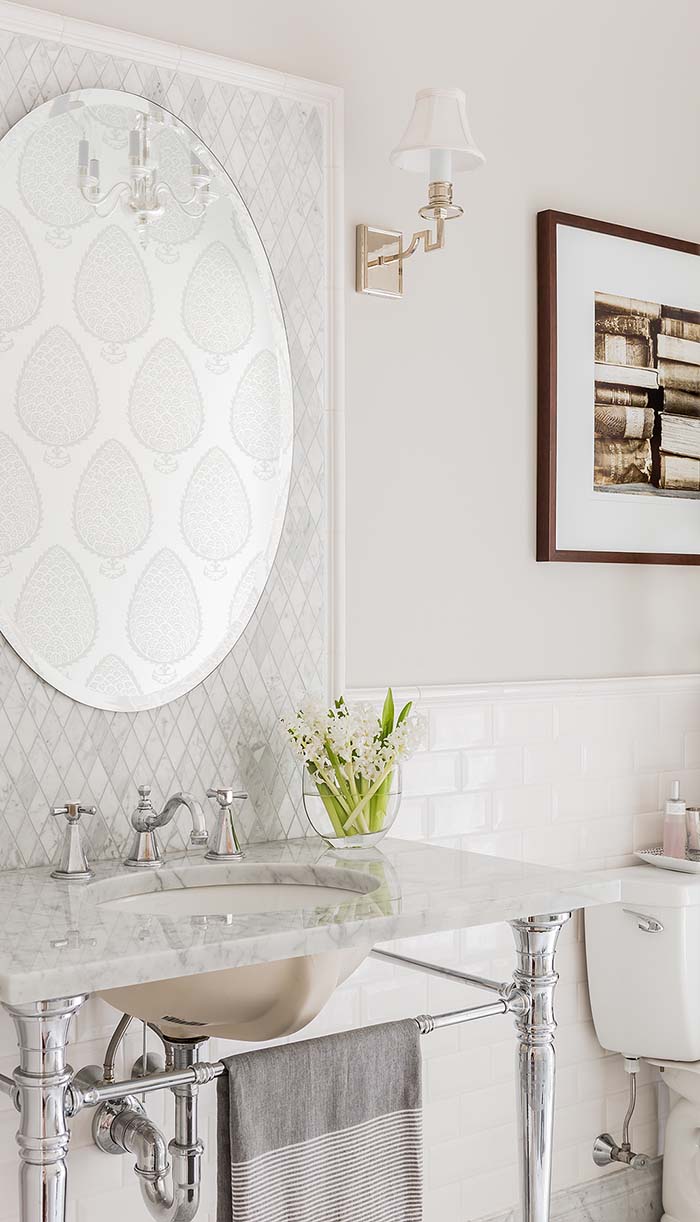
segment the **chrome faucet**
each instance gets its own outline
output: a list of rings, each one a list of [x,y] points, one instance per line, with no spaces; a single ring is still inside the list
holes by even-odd
[[[233,801],[245,801],[249,795],[244,791],[236,791],[229,787],[207,789],[207,797],[215,799],[218,805],[217,820],[210,839],[206,859],[210,861],[223,861],[240,860],[244,855],[235,829],[233,817]]]
[[[80,819],[83,814],[95,815],[96,806],[88,806],[75,802],[66,802],[63,806],[49,808],[52,816],[66,816],[66,826],[59,864],[52,872],[51,877],[56,879],[70,881],[87,881],[93,876],[83,848],[80,833]]]
[[[135,834],[130,853],[123,863],[127,866],[137,868],[157,868],[162,864],[163,859],[156,834],[156,830],[169,824],[180,806],[185,806],[189,811],[192,821],[192,830],[190,834],[190,842],[194,845],[205,845],[208,841],[206,822],[201,804],[189,793],[178,792],[168,799],[160,814],[156,813],[150,800],[151,786],[139,786],[139,803],[132,815],[131,821]]]

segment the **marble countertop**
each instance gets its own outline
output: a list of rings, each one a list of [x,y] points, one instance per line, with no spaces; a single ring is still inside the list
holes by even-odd
[[[0,874],[0,1001],[17,1004],[343,948],[369,949],[378,943],[440,931],[494,923],[523,916],[572,910],[619,899],[620,881],[389,838],[375,851],[335,854],[315,838],[247,847],[244,863],[207,863],[196,853],[168,861],[161,870],[137,873],[117,863],[97,867],[92,882],[69,883],[52,880],[48,868]],[[218,882],[322,882],[348,888],[354,870],[373,877],[373,890],[364,895],[349,890],[347,903],[284,911],[235,914],[226,920],[188,916],[171,917],[113,909],[107,902],[124,895]]]

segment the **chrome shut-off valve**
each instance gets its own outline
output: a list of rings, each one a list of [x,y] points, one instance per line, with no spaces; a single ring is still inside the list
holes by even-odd
[[[642,1170],[648,1166],[649,1160],[647,1155],[633,1152],[627,1142],[619,1146],[610,1134],[605,1133],[598,1136],[595,1140],[593,1150],[593,1160],[597,1166],[604,1167],[613,1162],[624,1164],[635,1170]]]
[[[622,1141],[619,1145],[609,1133],[600,1134],[594,1141],[593,1152],[593,1162],[600,1167],[605,1167],[612,1163],[619,1163],[635,1170],[644,1170],[650,1162],[648,1155],[632,1151],[630,1141],[630,1125],[637,1101],[637,1076],[640,1064],[639,1059],[634,1057],[623,1057],[624,1067],[629,1077],[629,1105],[623,1122]]]

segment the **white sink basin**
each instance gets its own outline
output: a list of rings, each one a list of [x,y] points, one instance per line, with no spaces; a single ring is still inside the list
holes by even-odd
[[[169,1038],[214,1037],[251,1041],[279,1038],[303,1027],[319,1013],[337,986],[361,963],[367,951],[336,951],[139,984],[102,992],[102,997],[117,1009],[154,1024]],[[256,913],[263,924],[266,915],[297,911],[328,920],[348,914],[349,908],[382,885],[372,874],[339,866],[267,865],[242,863],[228,866],[193,865],[181,871],[168,870],[112,880],[100,908],[134,918],[143,917],[145,925],[154,919],[193,923],[204,929],[250,918],[253,936]]]
[[[319,884],[287,883],[241,883],[232,884],[187,886],[181,889],[126,896],[102,903],[101,908],[141,914],[172,917],[254,914],[312,909],[347,904],[349,899],[348,890]]]

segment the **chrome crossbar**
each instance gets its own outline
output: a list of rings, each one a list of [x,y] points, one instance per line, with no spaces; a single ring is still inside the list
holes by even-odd
[[[88,1087],[83,1087],[74,1081],[70,1088],[70,1111],[73,1116],[84,1108],[97,1106],[109,1100],[115,1100],[131,1095],[142,1095],[164,1089],[187,1085],[203,1085],[221,1076],[227,1070],[223,1061],[210,1062],[199,1062],[189,1068],[181,1070],[165,1070],[141,1077],[115,1082],[104,1082]],[[413,1018],[422,1036],[440,1028],[508,1013],[515,1008],[505,997],[496,1002],[435,1015],[420,1015]]]

